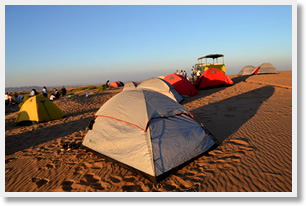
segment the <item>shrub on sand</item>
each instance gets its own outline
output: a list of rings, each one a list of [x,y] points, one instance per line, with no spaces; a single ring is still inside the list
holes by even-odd
[[[98,87],[99,92],[100,91],[104,91],[106,89],[106,85],[104,84]]]
[[[83,90],[88,90],[86,89],[92,90],[93,89],[97,89],[97,86],[90,85],[90,86],[81,87],[80,89]]]

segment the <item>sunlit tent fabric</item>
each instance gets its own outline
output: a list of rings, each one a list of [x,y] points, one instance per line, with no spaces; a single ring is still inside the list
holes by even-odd
[[[164,79],[165,80],[172,85],[175,89],[180,95],[184,95],[193,96],[198,93],[198,92],[194,86],[186,79],[183,76],[175,74],[169,74],[171,75],[167,75]]]
[[[110,85],[110,87],[120,87],[124,86],[124,83],[120,81],[115,81],[117,82],[112,82]]]
[[[273,64],[269,63],[264,63],[262,64],[258,67],[256,69],[253,73],[254,74],[277,74],[278,72]]]
[[[52,102],[48,99],[44,97],[38,96],[33,96],[26,100],[22,106],[20,110],[16,119],[16,125],[29,125],[47,121],[59,119],[65,116],[64,112],[63,112]]]
[[[126,166],[133,171],[137,171],[153,181],[158,181],[172,170],[210,149],[215,144],[210,134],[201,127],[192,117],[189,111],[177,102],[160,93],[151,90],[139,89],[122,92],[116,95],[106,102],[98,111],[95,115],[96,118],[90,129],[84,138],[83,145],[124,166]]]
[[[179,94],[171,84],[164,80],[159,78],[150,78],[140,83],[137,88],[142,89],[148,89],[153,90],[157,92],[159,92],[179,102],[183,101],[183,97]]]
[[[243,67],[239,73],[239,75],[252,75],[256,68],[254,66],[250,65],[247,65]]]
[[[123,90],[124,91],[132,89],[136,89],[137,87],[137,83],[133,81],[128,81],[130,82],[126,82],[124,85]]]
[[[193,84],[195,88],[200,89],[213,86],[221,85],[225,85],[233,84],[233,82],[225,73],[218,69],[214,68],[210,68],[202,73],[201,75]]]

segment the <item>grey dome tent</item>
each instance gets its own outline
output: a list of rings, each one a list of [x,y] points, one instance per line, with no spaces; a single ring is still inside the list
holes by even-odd
[[[277,74],[278,72],[273,64],[269,63],[264,63],[262,64],[258,67],[256,69],[253,73],[254,74]]]
[[[183,97],[179,94],[171,84],[164,80],[159,78],[150,78],[140,83],[137,88],[140,89],[149,89],[163,94],[175,100],[180,103],[181,102],[183,101]]]
[[[246,67],[245,65],[239,73],[239,75],[252,75],[256,68],[254,66],[250,65],[246,65]]]
[[[130,82],[126,82],[124,85],[123,91],[129,90],[132,89],[136,89],[137,87],[137,83],[133,81],[128,81]]]
[[[146,177],[156,182],[166,176],[178,167],[209,150],[215,143],[209,133],[202,128],[200,124],[195,121],[189,111],[177,102],[155,91],[138,89],[121,92],[110,99],[101,107],[95,115],[95,120],[90,129],[84,138],[83,145],[124,166],[134,171],[138,171]]]

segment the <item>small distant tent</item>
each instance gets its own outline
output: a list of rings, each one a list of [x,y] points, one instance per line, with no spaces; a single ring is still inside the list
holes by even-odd
[[[215,143],[208,131],[204,130],[202,126],[193,119],[189,111],[184,107],[175,101],[160,93],[151,90],[139,89],[122,92],[116,95],[106,102],[98,111],[95,115],[96,117],[84,139],[83,144],[86,147],[97,152],[106,157],[133,171],[138,172],[155,182],[159,181],[181,165],[187,162],[209,150]]]
[[[246,65],[246,67],[245,65],[239,73],[239,75],[252,75],[256,68],[254,66],[250,65]]]
[[[110,87],[120,87],[124,86],[124,83],[120,81],[115,81],[117,82],[112,82],[110,85]]]
[[[262,64],[258,67],[256,69],[253,73],[254,74],[277,74],[278,72],[273,64],[269,63],[264,63]]]
[[[137,83],[133,81],[128,81],[130,82],[126,82],[124,85],[123,91],[129,90],[132,89],[136,89],[137,87]]]
[[[53,120],[59,119],[65,116],[64,112],[63,112],[52,102],[48,99],[44,97],[38,96],[33,96],[26,100],[22,106],[20,110],[16,119],[16,125],[30,125],[48,121]]]
[[[165,80],[172,85],[175,89],[180,95],[184,95],[193,96],[198,93],[197,89],[185,78],[183,76],[175,74],[169,74],[171,75],[167,75],[164,79]]]
[[[201,75],[193,84],[195,88],[200,89],[204,88],[209,87],[220,85],[225,85],[233,84],[233,81],[222,71],[218,69],[214,68],[210,68],[201,74]]]
[[[183,97],[179,94],[171,84],[164,80],[159,78],[152,78],[148,79],[139,84],[137,88],[142,89],[148,89],[159,92],[175,100],[180,103],[181,102],[183,101]]]

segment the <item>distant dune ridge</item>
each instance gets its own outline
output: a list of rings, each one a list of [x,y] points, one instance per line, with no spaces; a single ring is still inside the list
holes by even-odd
[[[5,192],[12,192],[150,192],[154,191],[167,192],[292,192],[292,71],[280,71],[279,74],[258,75],[250,76],[229,75],[235,83],[229,87],[222,87],[200,90],[198,94],[192,97],[186,97],[182,103],[194,116],[196,120],[203,124],[218,140],[221,145],[206,154],[200,157],[175,172],[157,186],[145,178],[79,146],[86,134],[86,128],[99,108],[109,99],[122,90],[121,88],[102,91],[95,90],[83,90],[69,98],[61,98],[53,102],[68,115],[61,119],[30,126],[18,126],[13,125],[18,112],[8,113],[5,117]],[[64,145],[72,145],[76,147],[67,149]],[[90,94],[86,99],[85,95],[86,91]]]
[[[38,89],[42,89],[43,86],[39,87],[41,86],[26,86],[22,87],[7,87],[5,88],[5,92],[27,92],[33,89],[40,90]]]

